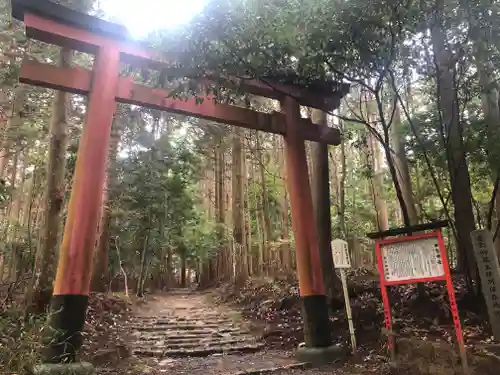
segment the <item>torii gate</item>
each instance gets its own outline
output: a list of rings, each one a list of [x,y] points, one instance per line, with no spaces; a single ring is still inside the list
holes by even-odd
[[[125,27],[73,11],[45,0],[13,0],[12,16],[24,22],[27,36],[45,42],[96,55],[92,71],[79,68],[62,68],[31,61],[23,61],[20,73],[20,82],[89,96],[85,124],[78,151],[77,160],[52,297],[50,325],[58,334],[50,337],[45,356],[46,363],[74,362],[81,343],[89,292],[94,247],[108,154],[111,126],[117,102],[133,104],[145,107],[193,116],[242,127],[283,135],[285,142],[285,160],[292,215],[292,224],[296,248],[297,269],[306,331],[306,347],[329,348],[331,344],[327,305],[323,282],[304,141],[308,140],[336,145],[341,141],[338,130],[314,124],[300,117],[300,104],[328,111],[338,107],[341,98],[345,93],[345,87],[320,94],[298,86],[252,80],[247,80],[237,83],[248,93],[280,100],[283,113],[266,114],[230,105],[217,104],[208,99],[200,103],[193,99],[186,101],[169,98],[169,92],[136,84],[131,77],[119,77],[120,62],[158,70],[167,67],[159,55],[131,41]]]

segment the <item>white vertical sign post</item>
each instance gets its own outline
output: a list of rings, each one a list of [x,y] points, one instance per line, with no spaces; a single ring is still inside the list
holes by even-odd
[[[475,230],[471,234],[472,243],[481,280],[481,285],[489,317],[489,320],[495,340],[500,341],[500,267],[498,261],[498,257],[496,253],[492,233],[487,230]]]
[[[353,353],[357,352],[356,351],[356,341],[351,309],[346,280],[345,269],[351,267],[351,263],[348,248],[347,242],[341,239],[334,239],[331,243],[332,254],[335,268],[339,269],[343,290],[344,297],[349,330],[350,331],[351,343]]]

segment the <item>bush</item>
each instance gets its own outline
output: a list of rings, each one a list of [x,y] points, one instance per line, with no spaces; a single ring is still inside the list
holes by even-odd
[[[34,365],[40,361],[40,339],[43,328],[46,323],[46,316],[42,315],[30,318],[27,322],[23,322],[23,312],[16,308],[10,308],[0,313],[0,362],[2,365],[2,371],[8,374],[28,374]]]

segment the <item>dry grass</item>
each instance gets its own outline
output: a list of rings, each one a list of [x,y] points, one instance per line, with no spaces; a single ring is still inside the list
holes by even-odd
[[[31,318],[27,322],[23,322],[23,312],[13,308],[2,312],[0,316],[0,362],[2,366],[2,371],[8,374],[27,374],[30,370],[40,359],[40,337],[46,323],[45,316],[39,316],[35,318]]]

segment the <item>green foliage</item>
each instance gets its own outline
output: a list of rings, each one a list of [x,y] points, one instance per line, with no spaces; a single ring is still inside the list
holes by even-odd
[[[7,373],[24,374],[30,373],[34,365],[40,361],[40,351],[41,347],[40,340],[41,333],[46,323],[44,316],[32,317],[26,322],[22,321],[23,312],[14,308],[9,308],[0,313],[0,363],[2,363],[2,370]]]
[[[184,247],[189,251],[188,257],[193,259],[215,247],[213,225],[197,209],[197,200],[195,188],[199,159],[188,143],[176,143],[165,134],[155,137],[151,132],[141,130],[127,151],[127,156],[118,160],[118,189],[112,209],[115,220],[112,231],[113,235],[119,238],[122,245],[122,260],[132,275],[138,275],[141,262],[142,250],[146,248],[146,262],[150,270],[158,268],[165,272],[166,268],[165,258],[169,248],[175,252]]]

